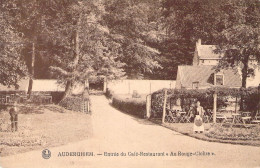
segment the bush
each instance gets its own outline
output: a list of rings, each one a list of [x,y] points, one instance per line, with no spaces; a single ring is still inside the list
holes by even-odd
[[[114,92],[111,90],[107,88],[106,91],[105,96],[109,99],[111,99],[113,96]]]
[[[64,92],[50,92],[50,93],[52,97],[52,102],[56,104],[58,104],[61,100],[64,94]]]
[[[135,90],[134,89],[132,96],[132,98],[141,98],[141,95]]]
[[[59,105],[65,108],[66,109],[75,111],[80,112],[82,112],[85,101],[86,102],[90,101],[88,97],[82,96],[70,96],[68,97],[67,97],[61,101],[60,101]],[[85,106],[86,108],[88,107],[86,106]],[[89,104],[90,106],[90,103]]]
[[[260,140],[260,126],[256,126],[251,128],[240,128],[230,127],[226,127],[219,125],[216,124],[212,126],[206,134],[206,136],[213,138],[227,140]]]
[[[122,111],[130,114],[133,115],[137,116],[141,118],[144,118],[146,113],[146,101],[142,99],[128,98],[118,96],[114,96],[113,99],[112,105],[116,108]]]
[[[33,92],[32,95],[32,101],[35,103],[44,102],[44,95],[50,95],[52,98],[52,102],[56,104],[58,104],[61,100],[63,96],[64,92],[51,92],[47,91],[49,92],[45,91],[47,92]]]

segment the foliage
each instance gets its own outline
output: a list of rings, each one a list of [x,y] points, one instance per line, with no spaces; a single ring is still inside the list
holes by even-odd
[[[226,127],[220,126],[222,125],[213,125],[205,135],[209,137],[214,138],[226,140],[259,140],[260,138],[260,127],[258,126],[257,126],[250,128],[242,128]]]
[[[76,96],[69,96],[67,97],[61,101],[60,100],[59,105],[65,108],[66,109],[75,111],[80,112],[82,112],[82,109],[85,101],[86,102],[90,100],[87,98],[83,98]]]
[[[112,105],[116,108],[120,110],[129,114],[137,116],[141,118],[144,118],[146,113],[146,101],[142,99],[132,98],[127,98],[118,96],[114,96],[113,98]]]
[[[54,72],[61,82],[66,83],[66,88],[65,95],[69,93],[71,88],[76,81],[84,82],[88,78],[95,76],[107,77],[109,79],[117,78],[125,75],[121,68],[123,64],[117,60],[118,54],[118,45],[112,41],[108,35],[109,33],[106,27],[100,24],[102,15],[104,11],[100,2],[90,1],[82,1],[78,0],[65,3],[54,2],[53,5],[55,8],[48,21],[53,23],[47,28],[52,39],[53,47],[52,54],[54,57],[52,58],[53,64],[51,67],[52,72]]]
[[[260,63],[260,38],[259,40],[260,32],[260,2],[257,0],[243,0],[239,1],[235,0],[230,0],[219,5],[219,19],[216,24],[222,24],[223,30],[216,33],[216,41],[218,45],[218,49],[217,52],[224,52],[224,56],[219,66],[222,67],[235,66],[240,65],[242,70],[242,87],[246,87],[246,79],[250,76],[254,76],[254,69],[260,66],[256,63]]]
[[[207,44],[215,44],[219,47],[215,52],[226,53],[218,68],[219,69],[224,67],[241,65],[242,67],[243,80],[242,84],[244,88],[246,84],[246,78],[251,75],[253,75],[253,69],[248,67],[249,63],[249,58],[259,62],[259,51],[260,53],[259,43],[260,3],[258,0],[211,0],[213,1],[203,0],[198,1],[196,0],[162,0],[162,13],[166,34],[166,44],[162,46],[166,49],[163,51],[165,59],[171,61],[175,67],[170,68],[172,72],[177,72],[176,65],[183,64],[191,64],[196,41],[200,38]],[[256,63],[254,66],[257,67]],[[167,51],[172,51],[168,53]]]
[[[246,88],[248,89],[242,88],[238,89],[234,88],[229,88],[215,87],[217,88],[201,89],[194,89],[190,90],[182,89],[167,89],[167,105],[169,108],[169,105],[175,102],[171,102],[179,98],[182,100],[182,108],[186,109],[190,107],[192,103],[195,103],[196,101],[200,101],[201,105],[205,109],[213,109],[213,93],[217,93],[218,97],[217,101],[218,107],[220,107],[225,106],[227,99],[227,97],[231,96],[232,97],[237,97],[239,100],[242,95],[244,97],[246,108],[247,106],[246,110],[252,111],[256,111],[258,104],[258,96],[257,98],[258,93],[257,88]],[[161,117],[163,111],[164,91],[165,90],[160,90],[158,91],[153,93],[152,96],[152,114],[156,117]]]
[[[108,88],[107,89],[105,95],[108,99],[111,99],[113,97],[114,93],[113,91]]]
[[[115,42],[120,46],[120,51],[121,57],[118,58],[121,62],[125,63],[124,70],[129,78],[145,78],[148,74],[152,74],[155,69],[161,68],[158,62],[159,51],[157,49],[156,44],[158,41],[160,32],[158,27],[157,20],[159,16],[159,2],[154,0],[150,1],[130,0],[109,0],[104,3],[106,13],[103,18],[105,23],[107,24],[110,31],[110,35]]]
[[[1,69],[0,70],[0,84],[7,86],[14,85],[12,86],[18,87],[17,83],[21,78],[25,76],[27,72],[27,67],[26,69],[25,63],[21,55],[22,48],[23,46],[20,35],[15,31],[13,26],[8,23],[12,20],[12,18],[9,12],[4,8],[3,4],[1,4],[0,9],[0,65]]]
[[[52,92],[47,91],[49,92],[45,91],[47,92],[34,92],[32,93],[33,97],[32,95],[32,100],[33,102],[37,102],[38,101],[34,101],[34,96],[37,100],[37,95],[39,98],[45,95],[50,95],[52,98],[52,102],[50,103],[54,103],[56,104],[60,102],[64,93],[65,92],[61,92],[55,91],[57,92],[51,91]]]

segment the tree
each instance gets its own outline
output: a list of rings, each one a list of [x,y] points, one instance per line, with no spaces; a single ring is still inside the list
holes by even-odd
[[[6,10],[4,5],[5,4],[1,3],[0,10],[0,68],[1,66],[0,73],[0,83],[4,85],[10,86],[12,85],[16,87],[20,87],[18,85],[18,81],[27,74],[27,70],[24,59],[23,58],[21,54],[21,51],[23,46],[22,42],[21,37],[9,23],[12,19],[13,19],[8,10]]]
[[[219,45],[217,52],[221,52],[225,54],[221,62],[220,67],[241,66],[242,68],[242,87],[246,88],[246,82],[248,77],[254,74],[254,69],[259,68],[260,56],[260,2],[257,0],[241,0],[239,1],[233,0],[222,2],[219,9],[221,14],[220,17],[222,21],[223,29],[222,31],[216,33],[216,41]],[[251,64],[253,59],[255,62],[254,67],[250,66],[250,62]]]
[[[110,40],[109,33],[106,27],[101,24],[102,6],[101,2],[78,0],[72,0],[70,1],[58,1],[60,2],[53,1],[49,12],[50,14],[46,21],[46,22],[51,23],[46,30],[50,37],[53,45],[51,52],[52,56],[52,63],[51,70],[56,73],[61,82],[65,83],[66,85],[65,93],[63,97],[64,98],[70,94],[72,89],[76,82],[83,82],[91,76],[101,76],[109,78],[113,78],[120,77],[124,74],[121,68],[123,65],[118,59],[118,45],[114,42]]]
[[[136,0],[106,0],[104,5],[106,13],[104,16],[104,20],[105,24],[107,24],[110,31],[110,35],[114,41],[120,45],[121,49],[120,51],[121,57],[119,58],[121,62],[125,63],[124,69],[129,79],[130,78],[146,78],[150,76],[157,69],[161,68],[160,64],[158,63],[159,59],[159,52],[156,45],[159,40],[159,30],[157,22],[159,7],[159,2],[154,0],[150,1]]]
[[[32,91],[33,81],[33,80],[35,76],[35,63],[36,57],[40,54],[38,54],[37,50],[39,46],[37,42],[38,42],[40,36],[43,34],[45,25],[45,20],[44,16],[45,8],[43,7],[51,7],[45,5],[48,4],[49,0],[48,1],[28,0],[16,0],[10,1],[6,0],[2,0],[2,4],[4,5],[5,10],[7,10],[13,19],[9,21],[10,25],[15,28],[15,32],[16,31],[23,35],[21,41],[22,39],[23,47],[22,54],[23,54],[27,64],[29,72],[28,75],[30,79],[29,82],[28,93],[30,98],[30,96]]]
[[[163,47],[161,49],[163,60],[162,64],[169,70],[162,72],[167,79],[168,73],[173,74],[170,78],[175,79],[177,74],[177,69],[178,65],[182,64],[191,65],[194,54],[195,46],[197,40],[202,38],[204,42],[210,44],[214,43],[215,35],[214,37],[215,32],[220,29],[219,25],[215,24],[219,14],[218,5],[219,7],[219,2],[215,0],[175,0],[163,0],[161,4],[162,6],[162,17],[163,15],[162,23],[163,29],[165,33],[165,37],[163,42],[159,45]]]
[[[215,51],[224,53],[224,56],[221,62],[217,68],[218,69],[225,67],[241,65],[242,63],[242,87],[246,87],[246,80],[249,75],[252,75],[253,70],[248,65],[250,59],[253,59],[259,62],[259,27],[260,29],[259,22],[260,17],[259,14],[259,9],[260,5],[258,0],[222,0],[218,1],[214,0],[210,1],[206,0],[199,0],[201,1],[193,0],[189,1],[185,0],[162,0],[163,14],[165,21],[165,28],[167,32],[167,39],[174,41],[165,45],[175,50],[172,54],[166,55],[166,58],[170,58],[173,60],[177,60],[178,65],[180,61],[190,64],[192,59],[196,40],[202,38],[205,43],[216,44],[219,48]]]

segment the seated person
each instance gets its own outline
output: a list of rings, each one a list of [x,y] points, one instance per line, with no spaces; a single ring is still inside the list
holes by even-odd
[[[187,116],[188,115],[190,119],[190,121],[194,122],[193,121],[196,115],[196,107],[195,103],[192,103],[189,108]]]
[[[173,105],[171,109],[172,110],[177,112],[178,111],[182,111],[181,102],[181,100],[179,99],[176,100],[176,105]]]

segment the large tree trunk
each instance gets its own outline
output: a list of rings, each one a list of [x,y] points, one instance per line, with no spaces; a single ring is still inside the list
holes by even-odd
[[[77,66],[79,62],[79,56],[80,52],[79,47],[79,31],[80,27],[79,27],[81,20],[81,13],[77,21],[76,25],[77,25],[76,27],[74,39],[73,38],[74,44],[74,58],[71,70],[73,75],[74,74],[75,74]],[[73,79],[68,80],[66,85],[65,92],[62,98],[62,100],[71,94],[71,93],[73,86],[74,81],[73,80],[74,77],[71,78]]]
[[[248,60],[247,63],[243,63],[242,74],[242,87],[245,88],[246,88],[247,81],[248,71]]]
[[[29,98],[31,97],[33,84],[34,72],[35,58],[35,42],[33,42],[32,45],[32,51],[31,66],[30,77],[29,81],[28,92]]]
[[[71,94],[72,88],[72,82],[71,81],[67,81],[65,89],[65,91],[61,100],[65,99],[65,98]]]
[[[246,88],[247,83],[248,71],[249,56],[245,56],[244,60],[242,61],[243,65],[242,72],[242,88]],[[242,94],[241,97],[240,110],[245,110],[244,100],[244,96]]]

